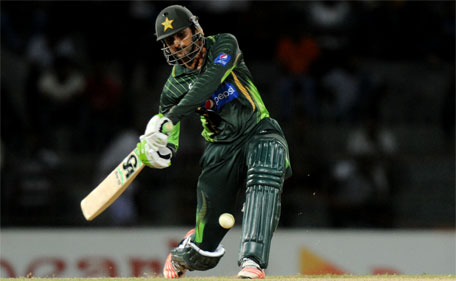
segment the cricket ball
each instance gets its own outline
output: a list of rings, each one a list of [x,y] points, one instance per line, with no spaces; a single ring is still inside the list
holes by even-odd
[[[232,228],[235,222],[235,220],[232,214],[228,213],[223,213],[219,218],[219,222],[220,226],[226,229],[228,229]]]

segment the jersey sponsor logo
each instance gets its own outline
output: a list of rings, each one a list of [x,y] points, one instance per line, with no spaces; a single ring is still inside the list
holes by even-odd
[[[218,111],[225,105],[229,102],[237,98],[238,98],[239,94],[235,87],[231,84],[227,82],[225,82],[222,86],[217,89],[217,91],[212,94],[210,99],[205,102],[204,107],[207,109],[214,109]]]
[[[223,66],[226,66],[229,61],[230,61],[231,57],[230,55],[223,53],[219,54],[216,58],[215,57],[214,64],[219,64]]]
[[[206,100],[205,104],[205,108],[208,109],[212,109],[214,107],[215,103],[213,100],[209,99],[210,100]]]

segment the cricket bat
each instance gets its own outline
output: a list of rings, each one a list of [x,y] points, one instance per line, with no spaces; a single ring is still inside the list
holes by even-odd
[[[81,201],[81,209],[86,220],[91,221],[100,214],[114,202],[126,189],[136,177],[141,172],[145,165],[139,159],[137,150],[135,149],[94,189]]]

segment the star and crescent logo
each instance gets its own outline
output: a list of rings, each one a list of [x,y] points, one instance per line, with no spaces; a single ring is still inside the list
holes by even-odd
[[[172,24],[174,20],[169,20],[167,16],[165,20],[166,21],[164,21],[161,23],[164,27],[164,31],[165,33],[168,28],[170,29],[174,29],[173,28]]]

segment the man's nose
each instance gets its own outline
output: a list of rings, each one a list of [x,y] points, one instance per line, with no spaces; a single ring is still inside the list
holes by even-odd
[[[174,38],[174,47],[178,48],[181,47],[182,41],[178,38]]]

